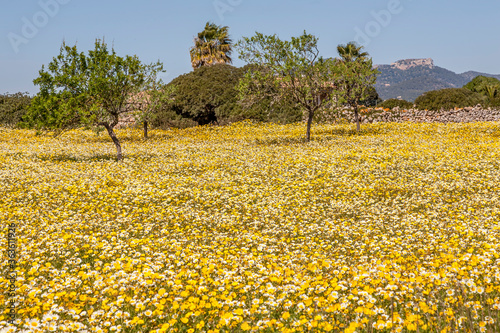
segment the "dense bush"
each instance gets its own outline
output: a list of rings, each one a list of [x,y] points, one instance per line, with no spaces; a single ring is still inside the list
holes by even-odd
[[[154,117],[153,126],[160,127],[186,127],[210,124],[226,124],[247,119],[285,123],[300,121],[302,114],[299,108],[285,100],[274,104],[267,98],[251,105],[244,106],[239,102],[237,86],[248,67],[239,68],[224,64],[218,64],[213,66],[205,66],[176,78],[168,84],[172,89],[170,102],[160,106]]]
[[[371,86],[371,88],[370,86],[365,94],[365,95],[359,102],[360,105],[364,105],[367,107],[372,107],[376,106],[382,102],[382,100],[379,96],[378,92],[376,91],[375,87]]]
[[[500,96],[492,99],[489,99],[488,104],[489,107],[498,108],[500,107]]]
[[[483,104],[487,102],[487,98],[480,94],[464,88],[450,88],[427,92],[418,97],[415,102],[417,109],[439,110],[443,109],[448,110],[457,107],[466,107],[475,106],[478,104]]]
[[[463,87],[477,93],[478,93],[486,97],[488,101],[487,101],[486,105],[492,107],[500,107],[500,80],[490,77],[478,76],[466,85]]]
[[[16,127],[21,121],[23,117],[26,113],[29,106],[31,102],[31,98],[29,97],[28,93],[23,93],[19,92],[14,94],[6,94],[0,95],[0,125],[8,127]]]
[[[405,100],[393,99],[389,99],[377,105],[379,107],[391,109],[398,107],[401,109],[409,109],[413,108],[413,103],[409,102]]]
[[[477,93],[478,93],[487,97],[490,99],[495,99],[496,97],[500,97],[500,80],[490,77],[481,76],[477,76],[477,77],[463,87]]]

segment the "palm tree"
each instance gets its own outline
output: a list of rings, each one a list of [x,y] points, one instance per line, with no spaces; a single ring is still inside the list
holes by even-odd
[[[346,62],[352,62],[358,59],[362,60],[366,60],[366,58],[370,55],[366,52],[360,52],[363,48],[363,46],[359,46],[354,42],[350,42],[346,44],[341,44],[337,46],[337,50],[341,58],[341,61]]]
[[[359,91],[359,87],[362,87],[364,83],[355,78],[360,74],[364,72],[368,73],[372,68],[372,63],[367,52],[362,52],[363,46],[359,46],[354,42],[350,42],[346,44],[341,44],[337,46],[337,50],[341,58],[337,60],[341,65],[347,69],[347,73],[357,74],[346,80],[344,84],[345,93],[347,97],[347,102],[349,106],[354,108],[355,120],[358,133],[360,130],[359,105],[362,98],[366,98],[366,91]]]
[[[222,63],[232,63],[232,60],[230,56],[232,51],[232,41],[229,37],[227,25],[223,27],[218,26],[213,23],[207,22],[204,30],[197,35],[194,40],[195,45],[190,49],[191,63],[194,70],[203,66],[209,66]]]
[[[493,99],[497,94],[498,90],[498,86],[490,84],[491,85],[486,85],[485,87],[487,94],[487,96],[491,99]]]

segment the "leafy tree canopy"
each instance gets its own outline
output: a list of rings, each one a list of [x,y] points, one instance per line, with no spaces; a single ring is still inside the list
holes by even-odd
[[[315,113],[328,102],[332,100],[335,94],[335,84],[338,73],[338,67],[333,59],[324,59],[320,57],[317,45],[318,39],[314,36],[304,32],[300,37],[293,37],[288,41],[283,41],[275,35],[267,36],[258,32],[254,37],[245,37],[237,43],[241,59],[255,66],[253,70],[249,70],[240,82],[239,89],[241,99],[252,98],[270,98],[278,101],[291,100],[302,108],[307,119],[306,141],[310,141],[310,134],[311,124]]]
[[[500,97],[500,80],[490,77],[478,76],[470,82],[463,87],[470,90],[473,92],[475,92],[487,97],[490,99],[494,99],[495,98]]]
[[[368,97],[371,92],[376,81],[378,70],[373,68],[372,58],[368,58],[368,53],[361,51],[362,47],[358,47],[351,43],[346,46],[339,46],[338,51],[341,58],[335,60],[339,67],[339,74],[337,78],[337,88],[339,92],[339,101],[344,102],[349,106],[354,108],[357,130],[360,131],[360,122],[358,110],[360,103]]]
[[[122,160],[121,145],[113,130],[118,123],[121,114],[133,111],[136,105],[130,102],[131,98],[146,89],[150,85],[149,78],[157,78],[150,73],[157,73],[164,70],[161,63],[146,65],[142,64],[137,56],[119,57],[114,50],[109,50],[105,42],[100,40],[96,40],[94,50],[90,50],[87,55],[78,51],[76,46],[69,46],[63,43],[60,49],[60,54],[51,61],[47,69],[43,65],[34,83],[40,87],[40,91],[33,100],[27,116],[27,122],[30,126],[41,129],[55,130],[59,132],[83,126],[96,128],[104,127],[116,146],[118,160]]]

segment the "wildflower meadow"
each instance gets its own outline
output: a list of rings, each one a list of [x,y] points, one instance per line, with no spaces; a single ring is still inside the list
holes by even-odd
[[[118,129],[125,160],[116,163],[114,147],[107,135],[77,129],[56,138],[26,130],[0,129],[0,191],[1,249],[7,248],[8,225],[16,224],[16,282],[13,297],[5,292],[9,289],[7,250],[0,253],[0,332],[468,332],[500,332],[500,127],[498,123],[450,124],[369,124],[358,134],[351,125],[314,125],[311,142],[304,142],[304,124],[282,125],[243,122],[223,127],[208,126],[170,131],[151,130],[149,139],[144,141],[140,129]],[[16,321],[8,323],[10,299],[15,303]]]

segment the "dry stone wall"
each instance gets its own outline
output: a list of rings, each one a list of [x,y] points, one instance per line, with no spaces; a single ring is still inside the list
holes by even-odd
[[[419,110],[414,109],[406,110],[396,110],[388,111],[374,110],[367,112],[361,112],[361,123],[367,123],[390,122],[441,123],[466,123],[471,122],[500,121],[500,109],[486,109],[478,107],[465,108],[445,111],[443,110],[439,111]],[[353,110],[342,110],[330,119],[336,122],[344,120],[351,122],[355,121]]]
[[[125,128],[132,127],[136,125],[136,121],[135,117],[133,113],[127,113],[120,116],[119,121],[116,127],[119,128]]]

